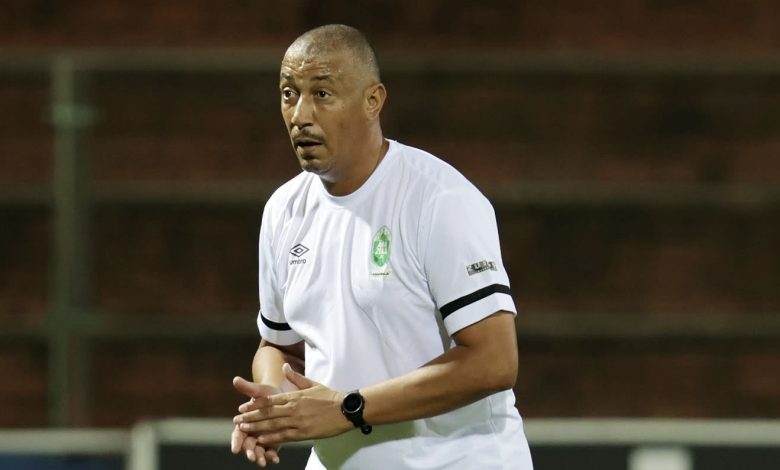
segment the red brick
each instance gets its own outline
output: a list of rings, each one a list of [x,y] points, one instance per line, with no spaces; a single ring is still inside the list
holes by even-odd
[[[582,50],[623,53],[635,51],[758,53],[775,52],[780,45],[780,35],[776,26],[780,10],[772,0],[703,0],[684,2],[660,0],[611,0],[587,5],[573,0],[518,2],[507,0],[490,0],[476,3],[463,1],[393,2],[385,1],[363,4],[342,0],[328,2],[327,6],[314,2],[287,2],[284,9],[269,1],[246,2],[241,0],[189,2],[134,2],[131,6],[125,2],[84,0],[70,1],[66,7],[56,3],[38,4],[14,0],[3,5],[6,13],[0,20],[0,44],[11,46],[29,45],[58,46],[224,46],[269,45],[282,48],[307,28],[330,22],[343,22],[362,28],[383,48],[409,49],[453,47],[485,47],[546,50]]]
[[[249,379],[251,360],[258,342],[245,340],[220,342],[215,340],[205,341],[165,341],[123,342],[103,343],[96,346],[94,424],[100,426],[126,426],[143,419],[177,416],[206,417],[211,416],[228,417],[234,414],[239,404],[246,400],[232,388],[232,378],[239,374]]]
[[[211,209],[179,208],[175,207],[155,209],[134,208],[110,209],[99,212],[96,217],[95,264],[95,302],[101,310],[134,314],[217,314],[232,313],[253,316],[257,306],[257,273],[256,248],[262,200],[257,207],[228,209],[219,207]]]
[[[671,79],[658,76],[621,76],[585,77],[552,73],[548,77],[509,73],[504,75],[445,77],[436,75],[406,76],[389,74],[385,79],[390,91],[384,122],[389,135],[425,148],[447,160],[473,179],[490,183],[524,180],[573,182],[580,181],[631,183],[702,182],[767,183],[780,181],[780,171],[774,151],[780,144],[779,90],[760,76],[716,79],[706,76]]]
[[[0,427],[41,427],[47,425],[46,358],[46,351],[42,345],[29,343],[25,344],[18,341],[4,341],[0,346],[0,374],[6,378],[0,388],[0,406],[3,411],[0,415]]]
[[[643,313],[665,313],[676,314],[718,312],[729,313],[774,312],[780,308],[780,295],[776,288],[780,281],[780,271],[776,262],[780,257],[776,241],[780,235],[777,210],[747,212],[698,208],[640,209],[628,207],[561,208],[553,209],[540,208],[514,209],[500,207],[498,211],[502,241],[502,252],[520,307],[529,311]]]
[[[46,312],[48,307],[50,254],[50,224],[47,211],[40,209],[31,210],[0,207],[0,271],[0,316],[19,315],[42,317]]]
[[[775,348],[761,351],[761,347],[742,345],[723,346],[686,344],[673,345],[661,343],[630,346],[615,344],[571,342],[566,346],[544,343],[525,344],[521,342],[520,375],[515,389],[519,408],[529,417],[665,417],[688,418],[775,418],[780,416],[780,403],[777,399],[776,387],[767,386],[772,375],[766,367],[776,367],[780,362],[780,354]],[[760,365],[754,365],[757,358]]]
[[[39,77],[0,75],[0,109],[4,110],[0,118],[0,184],[5,183],[25,184],[30,183],[45,183],[50,180],[53,162],[53,133],[47,119],[50,107],[48,85],[46,81]]]
[[[223,180],[227,179],[281,181],[299,172],[279,111],[275,79],[266,76],[260,81],[266,85],[261,95],[257,90],[257,76],[246,73],[233,75],[203,74],[180,74],[101,77],[97,82],[94,93],[94,104],[100,110],[101,118],[88,145],[93,156],[95,178],[101,181],[174,180]]]

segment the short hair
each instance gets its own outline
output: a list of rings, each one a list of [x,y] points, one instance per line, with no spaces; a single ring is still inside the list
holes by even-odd
[[[350,52],[355,60],[365,67],[367,72],[376,80],[380,81],[380,73],[375,51],[364,34],[356,28],[341,24],[330,24],[311,29],[300,36],[287,48],[287,54],[294,52],[304,53],[308,55],[321,55],[346,50]]]

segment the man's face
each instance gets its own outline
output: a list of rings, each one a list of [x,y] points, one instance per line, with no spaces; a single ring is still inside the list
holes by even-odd
[[[362,105],[364,88],[350,55],[345,52],[314,56],[305,52],[288,51],[282,62],[280,74],[281,111],[302,170],[314,172],[325,179],[334,179],[355,159],[361,157],[353,151],[365,128],[366,120]]]

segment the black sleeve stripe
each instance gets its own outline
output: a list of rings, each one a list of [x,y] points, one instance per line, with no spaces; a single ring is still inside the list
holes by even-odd
[[[487,286],[469,294],[459,298],[441,307],[440,311],[443,319],[458,310],[495,293],[501,293],[511,295],[510,289],[508,286],[499,284],[492,284],[494,285]]]
[[[280,331],[287,331],[291,330],[290,324],[286,323],[282,323],[271,321],[261,314],[260,315],[263,323],[269,328],[273,330]]]

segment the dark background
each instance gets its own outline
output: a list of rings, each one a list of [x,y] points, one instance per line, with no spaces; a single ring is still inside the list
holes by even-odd
[[[279,113],[276,69],[286,46],[307,28],[342,21],[362,29],[376,46],[389,96],[382,119],[387,136],[430,151],[456,166],[491,198],[498,213],[503,252],[517,305],[521,360],[516,390],[518,405],[525,417],[780,417],[780,288],[780,3],[769,0],[441,1],[111,1],[2,0],[0,4],[0,371],[0,426],[127,426],[141,419],[171,416],[231,416],[242,398],[229,385],[233,375],[247,375],[256,343],[256,241],[262,207],[271,190],[298,171]]]

